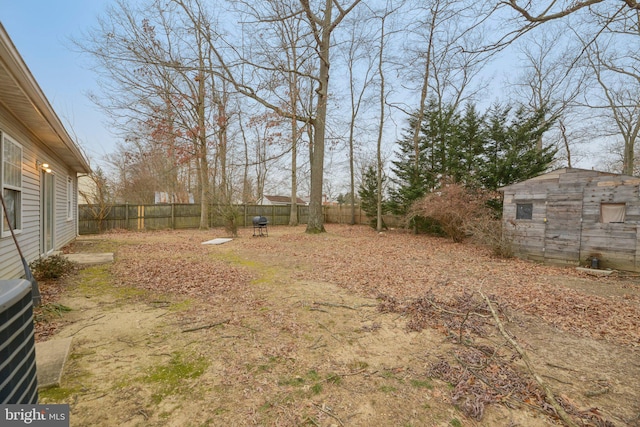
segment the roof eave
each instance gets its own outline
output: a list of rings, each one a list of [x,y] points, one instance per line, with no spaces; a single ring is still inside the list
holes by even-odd
[[[71,168],[77,173],[86,173],[90,172],[89,162],[79,147],[70,136],[11,40],[2,23],[0,23],[0,64],[12,79],[0,83],[7,87],[12,86],[19,90],[17,100],[13,98],[1,100],[16,119],[26,127],[41,144],[51,149]],[[21,113],[27,105],[30,113],[26,115]]]

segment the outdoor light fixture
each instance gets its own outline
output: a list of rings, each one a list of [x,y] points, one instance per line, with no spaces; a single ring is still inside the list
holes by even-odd
[[[52,169],[50,167],[48,163],[43,163],[39,161],[36,162],[36,163],[38,167],[39,167],[44,171],[47,173],[52,173]]]

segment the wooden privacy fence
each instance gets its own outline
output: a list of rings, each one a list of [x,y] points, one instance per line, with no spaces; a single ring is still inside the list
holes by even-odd
[[[182,229],[199,228],[201,209],[200,204],[165,204],[143,205],[117,204],[105,206],[83,204],[78,206],[79,222],[79,235],[96,234],[115,229],[138,230]],[[290,205],[233,205],[239,216],[238,226],[252,226],[252,219],[256,216],[266,216],[270,225],[288,225],[290,217]],[[342,206],[323,206],[323,211],[325,223],[340,223],[347,224],[351,222],[351,206]],[[219,227],[224,226],[224,219],[221,213],[229,210],[228,206],[211,205],[209,209],[208,227]],[[297,215],[298,223],[306,224],[308,216],[308,206],[297,206]],[[368,224],[369,220],[364,212],[356,206],[356,224]],[[393,218],[384,216],[388,226],[392,226],[387,221],[393,222]]]

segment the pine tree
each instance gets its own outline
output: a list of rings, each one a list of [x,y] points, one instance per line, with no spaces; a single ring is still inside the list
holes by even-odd
[[[393,213],[401,215],[405,214],[413,202],[434,189],[438,181],[439,160],[443,157],[440,151],[443,139],[440,135],[440,126],[435,103],[432,101],[427,105],[419,138],[418,154],[413,144],[413,134],[415,126],[415,116],[410,118],[409,127],[402,140],[398,141],[398,150],[396,154],[398,160],[392,161],[393,182],[396,187],[390,191],[389,207]]]
[[[547,170],[555,156],[558,149],[550,145],[538,150],[537,145],[538,139],[553,125],[554,119],[545,118],[546,112],[543,108],[531,114],[526,112],[523,108],[519,108],[509,124],[511,107],[503,107],[495,106],[489,111],[487,140],[484,149],[485,164],[481,171],[481,181],[486,189],[492,190],[537,176]]]
[[[364,171],[362,181],[359,187],[358,194],[360,201],[360,206],[370,220],[370,225],[375,229],[377,225],[377,170],[375,166],[369,164]],[[382,204],[383,215],[387,210],[387,204],[383,199]],[[383,174],[382,179],[383,189],[386,178]],[[382,228],[386,228],[384,224]]]

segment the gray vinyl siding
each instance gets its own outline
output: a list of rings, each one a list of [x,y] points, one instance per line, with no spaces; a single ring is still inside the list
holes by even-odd
[[[77,227],[77,196],[73,194],[74,204],[74,212],[72,221],[67,220],[67,176],[72,177],[74,192],[77,188],[77,181],[76,174],[70,171],[66,165],[49,150],[38,142],[34,141],[30,132],[17,122],[0,105],[0,133],[6,134],[22,146],[22,231],[15,236],[28,263],[40,257],[41,251],[41,172],[37,166],[36,161],[49,163],[55,175],[55,189],[54,248],[59,249],[70,242],[76,237]],[[9,233],[8,236],[0,238],[0,279],[18,278],[24,275],[23,266],[12,238]]]
[[[76,238],[77,226],[76,227],[77,211],[77,200],[75,200],[75,195],[77,187],[77,179],[74,174],[65,169],[60,166],[60,173],[56,173],[55,186],[55,228],[55,248],[59,249],[69,243]],[[72,191],[73,202],[75,207],[72,220],[68,220],[67,213],[67,182],[68,176],[72,178],[74,191]]]

